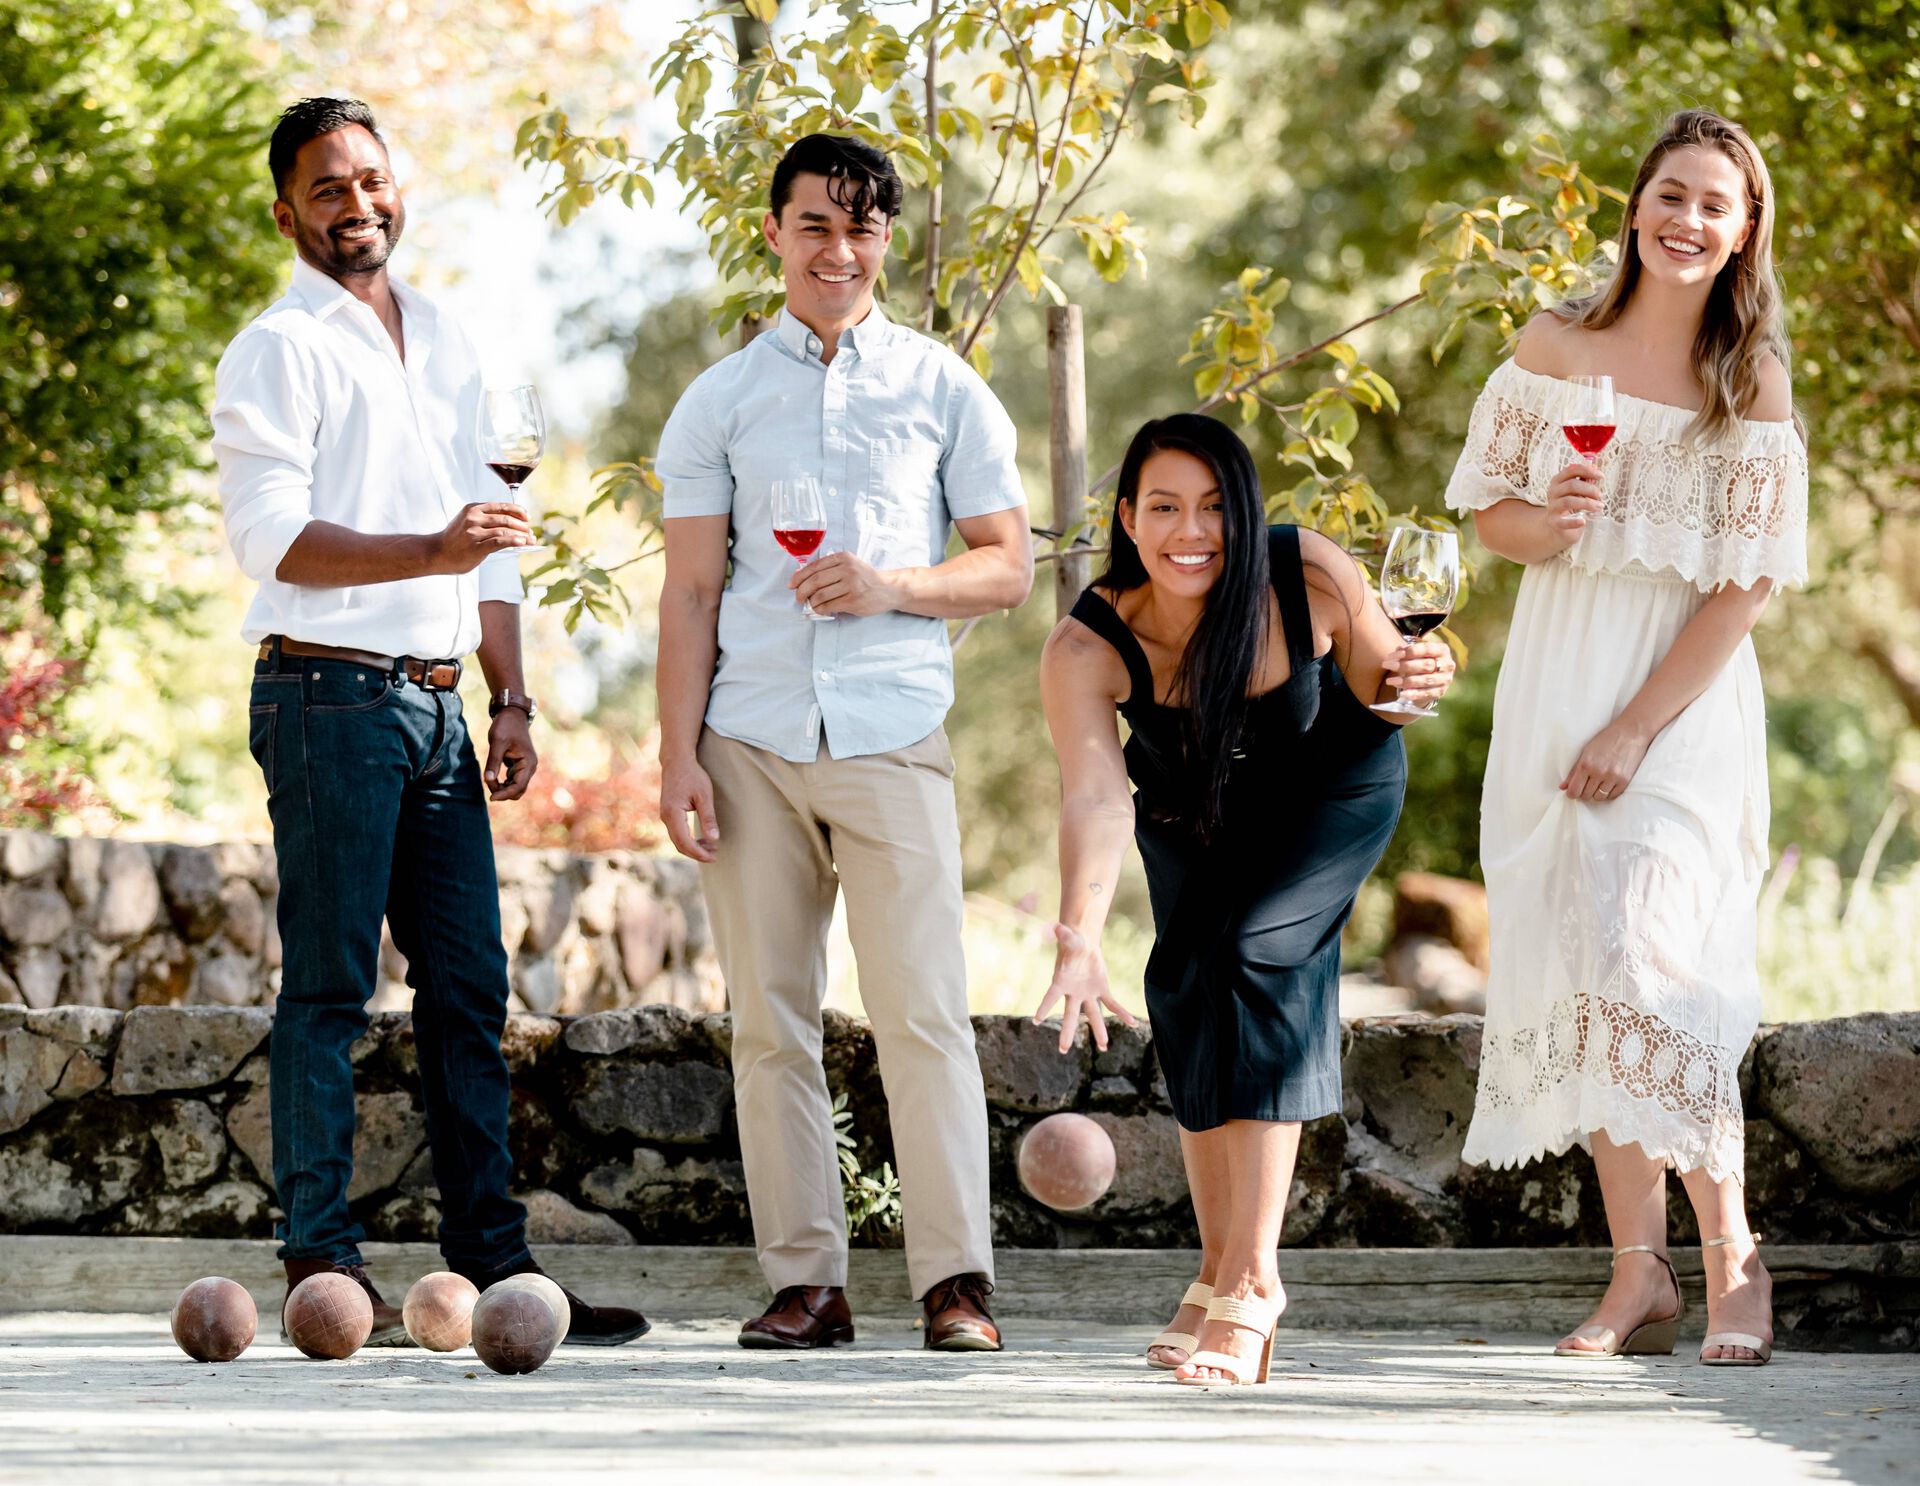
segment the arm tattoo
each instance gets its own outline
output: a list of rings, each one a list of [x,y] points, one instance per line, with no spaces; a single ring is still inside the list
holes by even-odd
[[[1091,895],[1099,895],[1103,890],[1102,885],[1096,882],[1089,885],[1089,891]]]

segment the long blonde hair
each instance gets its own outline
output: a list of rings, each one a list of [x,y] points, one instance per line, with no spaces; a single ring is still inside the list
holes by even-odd
[[[1633,221],[1642,195],[1667,153],[1683,147],[1717,149],[1738,167],[1744,179],[1750,229],[1745,242],[1716,276],[1691,353],[1692,368],[1704,391],[1703,406],[1685,431],[1688,439],[1714,443],[1733,433],[1758,396],[1760,356],[1770,350],[1786,368],[1790,352],[1770,248],[1776,212],[1770,175],[1753,140],[1741,126],[1709,110],[1691,109],[1675,113],[1639,167],[1619,232],[1616,272],[1596,292],[1555,305],[1554,312],[1570,323],[1588,329],[1602,329],[1618,320],[1637,286],[1642,270]]]

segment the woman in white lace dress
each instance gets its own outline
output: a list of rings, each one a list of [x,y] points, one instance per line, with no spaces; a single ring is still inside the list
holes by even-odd
[[[1620,236],[1619,269],[1601,292],[1535,317],[1481,395],[1447,496],[1491,550],[1526,565],[1498,687],[1483,801],[1481,850],[1492,917],[1492,959],[1481,1073],[1465,1159],[1510,1166],[1581,1144],[1592,1152],[1616,1254],[1612,1283],[1592,1317],[1558,1344],[1564,1356],[1671,1351],[1682,1307],[1666,1252],[1665,1169],[1677,1170],[1698,1217],[1708,1284],[1707,1363],[1758,1365],[1771,1354],[1770,1286],[1743,1208],[1743,1117],[1737,1070],[1760,1017],[1755,948],[1756,893],[1767,862],[1768,795],[1762,690],[1749,634],[1775,584],[1805,581],[1806,453],[1791,404],[1770,240],[1774,217],[1770,179],[1749,136],[1716,114],[1679,113],[1639,168]],[[1571,415],[1569,376],[1612,376],[1618,432],[1595,464],[1578,461],[1561,433]]]

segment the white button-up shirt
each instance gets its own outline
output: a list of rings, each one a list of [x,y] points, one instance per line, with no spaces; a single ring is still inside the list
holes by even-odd
[[[260,586],[241,627],[244,639],[254,643],[271,635],[386,654],[435,658],[466,655],[480,643],[479,601],[520,601],[519,553],[502,551],[466,574],[425,576],[361,586],[323,587],[284,583],[274,573],[307,522],[319,519],[366,535],[431,533],[443,529],[464,503],[506,499],[505,488],[483,462],[476,438],[484,383],[476,352],[458,326],[418,292],[392,281],[403,321],[404,363],[377,314],[330,277],[296,257],[290,290],[236,336],[219,363],[212,421],[228,540],[241,569]]]
[[[774,540],[769,485],[777,478],[809,473],[819,482],[828,521],[821,552],[851,551],[878,569],[936,565],[945,559],[952,521],[1024,506],[1012,422],[983,380],[944,344],[893,323],[878,309],[842,335],[832,362],[822,363],[820,341],[786,310],[772,329],[702,373],[679,400],[662,434],[656,462],[666,519],[727,514],[731,517],[731,577],[719,608],[717,662],[705,721],[717,732],[799,762],[817,757],[822,727],[834,758],[889,752],[921,740],[940,725],[952,701],[951,653],[945,621],[900,612],[809,622],[787,585],[796,565]]]

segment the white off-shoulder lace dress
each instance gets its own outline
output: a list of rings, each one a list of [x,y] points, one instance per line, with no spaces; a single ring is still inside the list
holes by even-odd
[[[1769,804],[1762,691],[1752,643],[1744,639],[1714,682],[1656,737],[1628,788],[1611,802],[1573,802],[1557,788],[1588,741],[1624,709],[1716,586],[1806,580],[1806,450],[1792,423],[1747,421],[1728,443],[1695,446],[1683,437],[1692,413],[1670,405],[1618,395],[1616,437],[1601,458],[1606,507],[1569,551],[1525,569],[1499,680],[1482,805],[1481,854],[1491,910],[1491,967],[1478,1092],[1463,1157],[1504,1167],[1585,1145],[1596,1130],[1683,1169],[1743,1179],[1744,1125],[1737,1069],[1761,1014],[1755,940],[1756,894],[1767,864]],[[1560,430],[1570,384],[1505,362],[1479,397],[1445,500],[1463,513],[1516,497],[1544,506],[1551,477],[1574,457]]]

